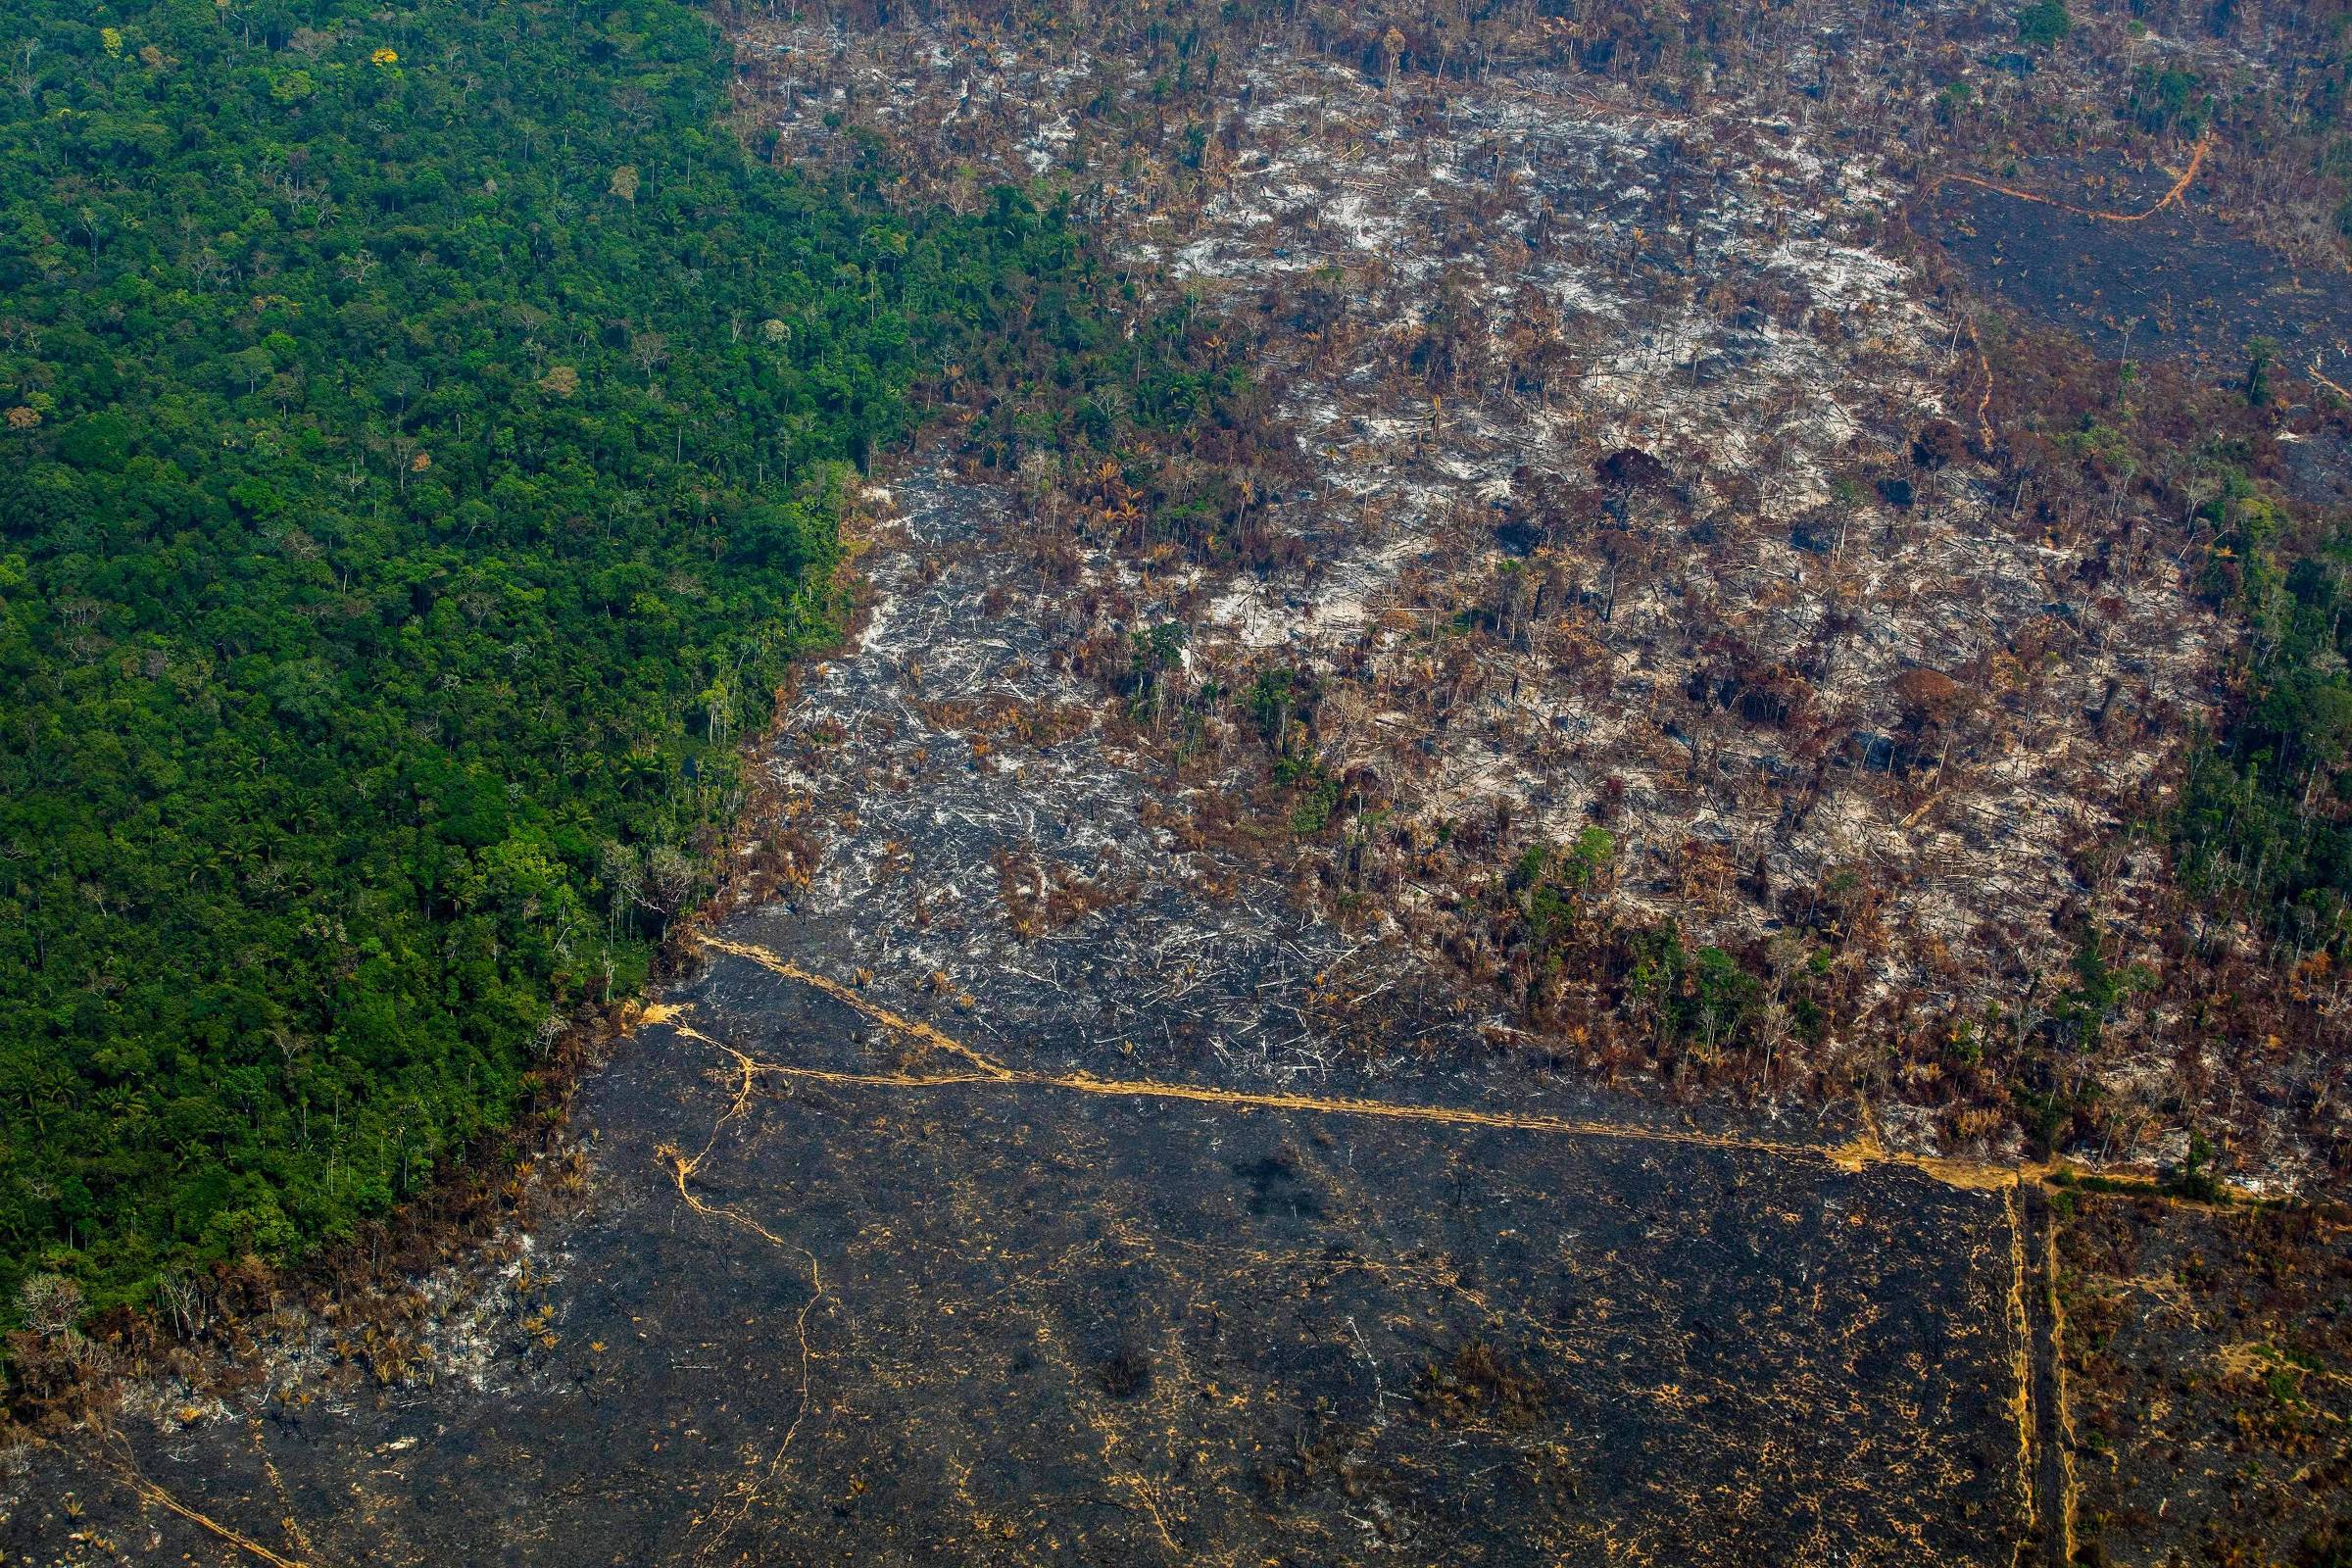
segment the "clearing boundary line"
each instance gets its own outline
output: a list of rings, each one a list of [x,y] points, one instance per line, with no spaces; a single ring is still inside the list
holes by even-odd
[[[679,1008],[650,1009],[644,1021],[667,1024],[679,1033],[730,1053],[748,1072],[838,1085],[921,1089],[984,1083],[1037,1087],[1098,1097],[1159,1100],[1241,1108],[1384,1118],[1613,1141],[1698,1147],[1821,1162],[1850,1172],[1881,1164],[1912,1168],[1953,1187],[1988,1192],[2014,1187],[2046,1169],[2038,1164],[1996,1164],[1892,1151],[1867,1131],[1839,1145],[1816,1145],[1564,1116],[1354,1097],[1228,1089],[1167,1080],[1108,1078],[1083,1071],[1052,1073],[1013,1068],[949,1036],[932,1025],[906,1017],[837,981],[811,973],[780,956],[753,945],[710,937],[704,946],[745,959],[832,998],[876,1022],[969,1065],[969,1071],[944,1073],[863,1072],[759,1060],[678,1022]]]
[[[2133,223],[2145,221],[2179,202],[2196,177],[2214,137],[2209,128],[2192,147],[2192,158],[2165,194],[2150,207],[2138,213],[2124,214],[2081,207],[2050,196],[2012,187],[1979,176],[1957,172],[1938,175],[1927,187],[1931,193],[1945,182],[1961,182],[2020,200],[2050,206],[2086,219],[2117,223]]]

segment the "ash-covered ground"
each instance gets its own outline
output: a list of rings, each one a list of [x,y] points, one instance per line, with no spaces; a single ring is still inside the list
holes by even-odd
[[[840,163],[876,138],[923,195],[959,202],[999,178],[1055,186],[1136,270],[1209,299],[1253,336],[1252,370],[1275,390],[1285,445],[1250,476],[1256,525],[1280,543],[1242,568],[1171,549],[1092,552],[1067,642],[1116,648],[1138,627],[1184,626],[1190,678],[1241,692],[1269,674],[1318,683],[1311,760],[1360,793],[1380,827],[1277,850],[1349,931],[1406,943],[1487,997],[1525,997],[1546,1047],[1603,1077],[1667,1069],[1602,1023],[1579,977],[1536,973],[1488,927],[1483,896],[1517,859],[1604,825],[1616,846],[1610,913],[1745,954],[1776,1001],[1730,1054],[1703,1044],[1676,1070],[1870,1095],[1889,1135],[1918,1150],[2013,1159],[2025,1152],[2005,1092],[1920,1043],[2031,1012],[2091,933],[2118,963],[2160,960],[2162,858],[2122,831],[2169,797],[2179,738],[2212,717],[2227,631],[2190,592],[2162,518],[2125,520],[2001,480],[1975,314],[1936,295],[1895,242],[1910,199],[1894,145],[1857,153],[1835,109],[1900,52],[1866,29],[1833,68],[1804,40],[1785,74],[1834,82],[1819,108],[1765,67],[1682,113],[1544,65],[1498,61],[1466,79],[1387,73],[1270,37],[1222,61],[1206,102],[1160,114],[1152,71],[1104,46],[901,24],[858,33],[813,23],[746,25],[746,113],[789,163]],[[2120,1130],[2075,1154],[2142,1167],[2180,1157],[2185,1075],[2255,1073],[2156,1008],[2092,1072]],[[1209,723],[1213,767],[1170,807],[1195,832],[1216,833],[1261,760]],[[2309,1177],[2309,1151],[2283,1109],[2245,1118],[2245,1164],[2282,1188]],[[1078,503],[1046,519],[1087,545],[1117,531]],[[1799,1029],[1790,998],[1813,987],[1836,1024]],[[1023,472],[1039,497],[1070,488],[1042,461]]]
[[[292,1363],[263,1391],[221,1406],[122,1416],[110,1435],[33,1453],[0,1532],[8,1562],[1099,1563],[1565,1562],[2009,1564],[2058,1503],[2036,1376],[2034,1228],[2011,1190],[1876,1155],[1838,1123],[1688,1120],[1470,1054],[1406,1050],[1413,1032],[1471,1029],[1400,951],[1381,953],[1387,1022],[1400,1048],[1385,1064],[1333,1049],[1325,994],[1367,956],[1239,868],[1179,855],[1144,817],[1151,782],[1111,753],[1044,658],[1054,612],[996,528],[993,495],[917,477],[870,557],[879,593],[860,645],[810,679],[773,759],[807,886],[716,927],[704,972],[668,994],[582,1100],[590,1171],[581,1217],[538,1238],[491,1354],[385,1388]]]

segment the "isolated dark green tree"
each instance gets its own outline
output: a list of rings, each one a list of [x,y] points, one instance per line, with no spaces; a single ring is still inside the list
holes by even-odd
[[[2017,13],[2018,36],[2022,42],[2036,47],[2052,47],[2064,41],[2071,33],[2073,22],[2065,0],[2036,0]]]

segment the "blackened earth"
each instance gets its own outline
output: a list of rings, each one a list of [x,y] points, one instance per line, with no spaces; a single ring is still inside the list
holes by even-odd
[[[2286,256],[2228,228],[2206,204],[2200,184],[2145,220],[2122,223],[2083,213],[2140,214],[2156,206],[2175,182],[2165,171],[2100,158],[2042,160],[1999,181],[2051,199],[2038,202],[1956,179],[1937,185],[1921,216],[1923,226],[1962,267],[1976,290],[2039,321],[2077,332],[2103,358],[2201,360],[2224,371],[2244,371],[2249,342],[2269,338],[2284,368],[2297,375],[2312,368],[2339,381],[2352,358],[2352,280],[2339,271],[2299,270]]]

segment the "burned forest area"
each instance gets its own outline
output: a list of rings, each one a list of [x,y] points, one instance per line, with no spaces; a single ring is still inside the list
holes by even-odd
[[[727,737],[743,785],[665,907],[650,979],[567,999],[519,1131],[298,1265],[220,1261],[157,1301],[78,1315],[66,1273],[33,1275],[11,1338],[0,1564],[1746,1564],[2343,1568],[2352,1562],[2352,14],[2338,2],[1312,0],[775,0],[709,12],[727,70],[719,125],[764,176],[859,193],[866,239],[915,212],[973,234],[1060,222],[994,285],[1003,315],[910,381],[906,422],[838,474],[840,636],[782,666],[771,719]],[[802,316],[719,330],[787,344]]]

